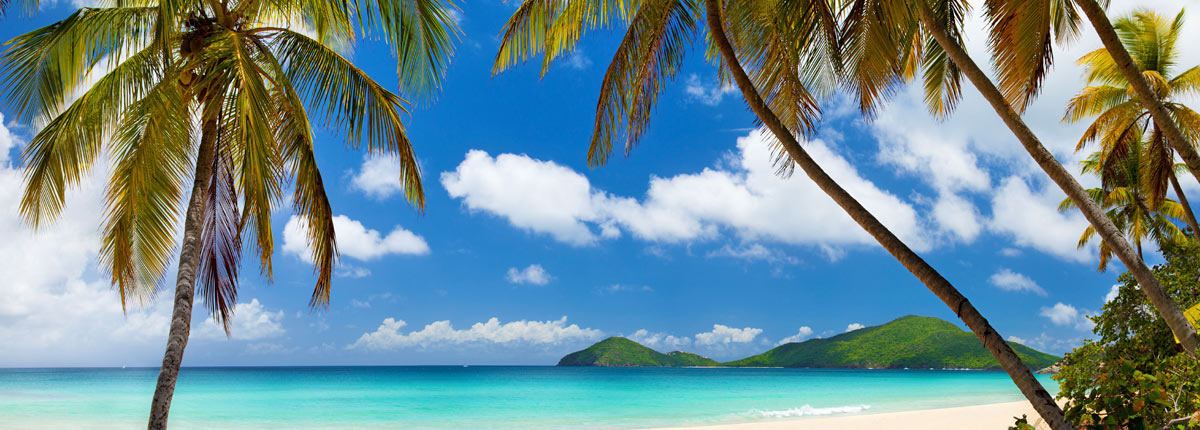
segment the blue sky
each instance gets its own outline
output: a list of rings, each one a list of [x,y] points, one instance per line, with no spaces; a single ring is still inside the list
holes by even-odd
[[[199,309],[184,365],[403,364],[552,364],[561,356],[609,335],[628,335],[662,350],[681,348],[727,360],[763,351],[783,341],[835,335],[858,325],[876,325],[910,313],[957,321],[952,313],[799,174],[787,180],[772,174],[769,155],[739,94],[717,86],[715,70],[694,50],[682,72],[662,93],[649,131],[631,155],[590,170],[585,161],[600,79],[620,34],[597,31],[541,79],[536,62],[491,77],[498,33],[513,6],[489,0],[463,5],[463,34],[439,95],[414,106],[407,124],[423,169],[427,200],[424,215],[404,203],[387,159],[369,159],[344,145],[336,123],[318,130],[318,158],[336,215],[342,259],[329,310],[310,312],[306,306],[314,280],[284,206],[273,215],[277,247],[274,284],[262,280],[252,259],[246,262],[233,338],[226,339]],[[968,296],[1003,335],[1060,354],[1089,334],[1083,315],[1101,308],[1121,266],[1097,274],[1094,249],[1075,250],[1083,218],[1053,210],[1063,195],[1050,185],[972,89],[954,118],[940,123],[926,115],[918,88],[903,92],[870,123],[837,97],[826,103],[827,122],[808,148],[844,185]],[[15,209],[20,190],[20,151],[34,127],[11,122],[8,108],[0,136],[0,230],[8,240],[0,246],[0,270],[12,278],[0,286],[0,339],[10,346],[0,366],[156,365],[163,348],[173,286],[157,300],[123,314],[95,261],[104,168],[68,199],[67,213],[56,227],[35,234],[19,222]],[[1026,115],[1031,126],[1072,171],[1080,156],[1071,152],[1083,126],[1058,123],[1066,99],[1082,85],[1072,60],[1100,45],[1086,34],[1061,52],[1044,94]],[[352,55],[358,66],[395,88],[394,59],[381,43],[361,42]],[[29,19],[10,14],[0,35],[5,40],[65,16],[74,6],[61,2]],[[982,63],[984,37],[974,21],[968,47]],[[1198,52],[1185,52],[1181,64],[1200,64]],[[1179,5],[1163,3],[1158,10],[1174,14]],[[1114,2],[1113,11],[1129,10],[1129,2]]]

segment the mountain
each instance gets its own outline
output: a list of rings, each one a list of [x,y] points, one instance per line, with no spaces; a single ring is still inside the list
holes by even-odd
[[[761,354],[725,364],[731,366],[872,368],[999,369],[999,364],[972,333],[960,329],[953,324],[938,318],[911,316],[902,317],[885,324],[861,329],[824,339],[814,339],[803,342],[785,344]],[[1042,369],[1058,361],[1059,357],[1040,352],[1020,344],[1009,343],[1026,365],[1033,369]]]
[[[560,360],[558,366],[626,366],[669,367],[695,366],[848,368],[911,368],[998,369],[999,365],[972,333],[960,329],[952,323],[936,318],[909,315],[882,325],[869,327],[827,338],[785,344],[758,355],[726,363],[722,363],[694,354],[679,351],[664,354],[622,337],[612,337],[597,343],[586,349],[567,355]],[[1057,363],[1059,357],[1037,351],[1024,345],[1009,343],[1026,365],[1033,369],[1041,369]]]
[[[674,367],[697,366],[719,366],[720,362],[695,354],[678,351],[664,354],[633,341],[622,337],[610,337],[595,344],[583,350],[567,355],[559,361],[558,366],[591,366],[614,367]]]

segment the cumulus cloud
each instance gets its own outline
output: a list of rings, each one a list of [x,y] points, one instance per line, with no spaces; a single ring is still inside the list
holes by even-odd
[[[803,326],[798,329],[797,334],[782,339],[776,344],[781,345],[789,343],[798,342],[805,340],[813,335],[813,329],[807,326]]]
[[[865,327],[863,324],[857,323],[850,323],[845,330],[847,333],[861,329]]]
[[[1028,343],[1026,339],[1015,336],[1008,336],[1007,341],[1024,345]]]
[[[1074,327],[1079,330],[1085,331],[1089,331],[1095,326],[1094,322],[1089,319],[1090,311],[1084,310],[1080,310],[1071,305],[1059,302],[1050,307],[1042,307],[1038,314],[1048,319],[1056,326],[1061,326]]]
[[[737,92],[737,88],[732,85],[721,86],[719,82],[713,82],[709,84],[704,83],[697,74],[692,73],[686,78],[684,92],[688,100],[710,106],[718,105],[721,102],[725,95]]]
[[[1000,233],[1011,236],[1017,245],[1031,247],[1045,253],[1067,260],[1083,263],[1094,260],[1094,252],[1092,247],[1080,249],[1077,245],[1079,236],[1089,224],[1078,211],[1063,213],[1057,212],[1057,206],[1065,196],[1059,189],[1046,187],[1036,192],[1030,189],[1024,180],[1017,177],[1010,177],[1005,179],[992,198],[993,214],[991,222],[993,228]]]
[[[366,156],[360,168],[353,176],[351,180],[352,187],[377,200],[384,200],[403,191],[404,187],[400,179],[401,166],[398,158],[391,156]]]
[[[285,314],[282,310],[274,311],[267,310],[256,298],[247,303],[239,303],[235,305],[231,320],[230,338],[234,340],[257,340],[279,336],[286,333],[282,323]],[[202,325],[194,330],[192,335],[196,338],[203,339],[222,339],[226,337],[224,330],[220,324],[210,316],[206,319]]]
[[[507,281],[514,284],[522,284],[545,285],[554,279],[540,264],[532,264],[523,269],[519,269],[515,267],[509,268],[506,275]]]
[[[726,229],[746,241],[767,241],[827,248],[836,253],[835,247],[876,243],[808,179],[800,175],[785,179],[775,175],[770,149],[759,130],[737,140],[736,160],[728,167],[705,169],[698,173],[652,178],[644,199],[616,196],[593,188],[585,176],[566,167],[524,155],[502,154],[494,157],[482,151],[472,150],[453,172],[443,172],[440,180],[451,196],[460,199],[467,209],[499,216],[518,228],[548,236],[570,245],[589,245],[606,238],[615,238],[626,232],[644,241],[673,243],[709,239]],[[928,250],[932,245],[914,207],[863,178],[853,166],[818,139],[805,144],[814,158],[840,183],[908,244],[919,250]]]
[[[423,238],[399,226],[395,227],[388,235],[384,236],[377,230],[366,228],[363,224],[344,215],[336,215],[333,220],[340,256],[353,258],[362,261],[370,261],[389,255],[424,255],[430,253],[430,248]],[[306,261],[312,262],[311,253],[306,234],[306,225],[301,218],[293,215],[285,225],[283,251],[297,256]]]
[[[1109,291],[1104,298],[1104,303],[1108,303],[1115,299],[1119,296],[1120,285],[1116,284],[1111,287]]]
[[[577,49],[575,51],[563,59],[563,63],[569,68],[576,70],[585,70],[593,64],[592,60],[581,50]]]
[[[679,337],[665,333],[651,332],[645,329],[640,329],[625,337],[629,339],[656,350],[676,350],[690,346],[693,340],[686,336]]]
[[[754,340],[764,330],[757,328],[746,327],[740,329],[726,326],[721,324],[713,324],[713,331],[699,333],[694,336],[694,340],[697,345],[711,345],[741,343],[748,343]]]
[[[1014,272],[1007,268],[1003,268],[995,273],[989,278],[989,282],[993,285],[1005,291],[1022,292],[1031,292],[1043,296],[1047,295],[1046,291],[1030,278],[1020,273]]]
[[[420,330],[402,332],[407,322],[393,318],[386,318],[374,332],[365,333],[354,343],[347,347],[351,349],[388,350],[417,347],[424,348],[438,346],[472,343],[511,344],[558,344],[569,341],[598,339],[603,336],[603,331],[587,328],[582,328],[575,324],[567,325],[565,316],[558,320],[544,321],[528,321],[524,320],[501,323],[498,318],[491,318],[486,322],[473,324],[469,329],[455,329],[449,320],[437,321],[429,324]]]

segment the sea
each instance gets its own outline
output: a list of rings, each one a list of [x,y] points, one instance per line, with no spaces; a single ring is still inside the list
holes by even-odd
[[[643,429],[782,420],[966,406],[1024,400],[1006,373],[995,371],[738,368],[632,368],[480,366],[399,366],[395,367],[259,367],[183,368],[178,382],[169,419],[171,429]],[[0,429],[144,429],[158,369],[85,369],[0,369]],[[1037,377],[1053,395],[1058,391],[1057,384],[1044,374]]]

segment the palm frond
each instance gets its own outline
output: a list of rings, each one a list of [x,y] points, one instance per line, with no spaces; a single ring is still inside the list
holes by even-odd
[[[307,37],[293,32],[280,32],[272,46],[290,81],[298,94],[317,107],[316,111],[325,116],[327,123],[345,124],[349,144],[356,148],[365,140],[368,154],[397,156],[402,169],[398,174],[404,187],[405,198],[419,210],[423,209],[424,199],[419,166],[400,116],[405,112],[403,99],[388,91],[340,55]]]
[[[350,0],[359,16],[365,20],[367,26],[374,27],[376,20],[383,34],[397,56],[397,69],[401,90],[419,97],[428,96],[441,87],[441,79],[454,51],[453,39],[460,33],[458,24],[459,8],[450,0]]]
[[[149,39],[148,34],[157,19],[153,8],[136,7],[132,8],[82,8],[65,19],[14,38],[5,44],[6,48],[0,59],[0,85],[7,103],[13,108],[14,119],[28,123],[37,118],[51,118],[57,115],[74,91],[82,86],[86,77],[102,59],[108,58],[107,65],[116,66],[124,55],[142,48]]]
[[[1053,46],[1056,40],[1062,42],[1072,40],[1078,33],[1080,18],[1072,0],[986,0],[984,10],[989,28],[988,48],[992,55],[992,61],[998,76],[997,85],[1015,110],[1023,112],[1040,91],[1042,83],[1047,75],[1053,62]]]
[[[183,192],[192,169],[192,129],[186,104],[174,79],[167,79],[152,89],[148,94],[126,109],[111,143],[115,166],[105,197],[106,204],[105,223],[99,256],[100,264],[109,270],[113,283],[118,289],[123,309],[130,298],[147,299],[157,290],[173,254]]]

